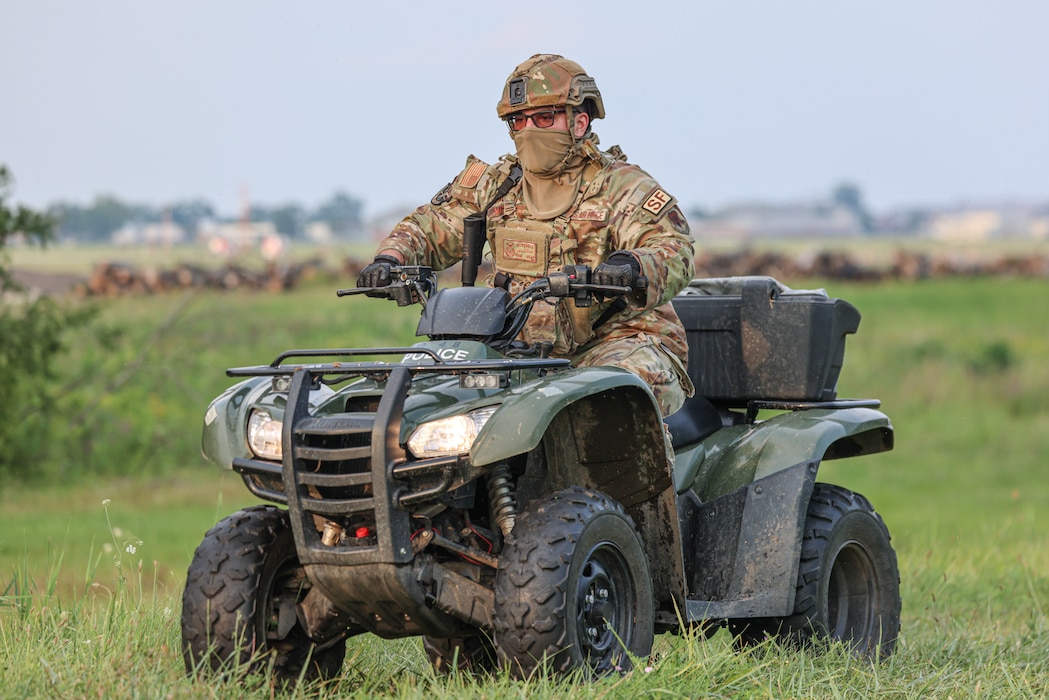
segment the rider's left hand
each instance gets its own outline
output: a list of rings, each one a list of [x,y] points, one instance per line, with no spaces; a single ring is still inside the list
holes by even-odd
[[[640,274],[640,265],[636,259],[628,253],[617,251],[610,256],[607,261],[602,263],[592,272],[592,284],[610,286],[633,287]]]

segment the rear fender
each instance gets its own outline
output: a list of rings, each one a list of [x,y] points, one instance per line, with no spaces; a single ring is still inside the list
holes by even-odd
[[[871,408],[828,408],[807,410],[781,414],[749,426],[739,426],[720,431],[703,442],[705,450],[700,453],[701,464],[692,466],[678,465],[696,476],[678,484],[679,492],[690,486],[704,502],[732,492],[752,482],[765,478],[798,464],[871,454],[891,450],[893,446],[893,430],[890,419],[883,413]]]
[[[794,609],[797,574],[806,512],[820,463],[824,460],[876,453],[893,449],[893,429],[887,416],[871,408],[817,409],[779,415],[751,426],[738,426],[720,431],[704,442],[706,459],[699,469],[692,490],[685,489],[678,497],[688,595],[686,612],[689,619],[735,619],[788,616]]]

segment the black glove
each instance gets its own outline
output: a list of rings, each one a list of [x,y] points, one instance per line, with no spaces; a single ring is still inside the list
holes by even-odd
[[[360,273],[357,280],[357,287],[381,287],[388,286],[391,281],[391,267],[401,264],[399,260],[391,256],[383,255],[377,255],[373,262],[363,268]]]
[[[600,264],[592,273],[592,284],[610,286],[633,287],[640,274],[640,263],[631,255],[624,252],[614,252],[605,262]]]

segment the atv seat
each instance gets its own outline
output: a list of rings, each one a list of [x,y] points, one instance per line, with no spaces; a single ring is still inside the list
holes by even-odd
[[[678,411],[664,418],[664,422],[668,428],[672,439],[672,444],[676,447],[680,447],[698,442],[723,427],[722,417],[719,411],[708,399],[698,395],[687,399]]]

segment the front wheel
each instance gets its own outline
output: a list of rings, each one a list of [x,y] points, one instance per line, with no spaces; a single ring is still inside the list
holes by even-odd
[[[181,619],[183,652],[187,673],[192,674],[240,672],[247,670],[262,672],[272,663],[274,676],[280,682],[294,682],[301,677],[308,680],[333,677],[341,670],[345,653],[345,639],[339,636],[323,648],[313,644],[298,619],[296,608],[308,592],[310,585],[298,560],[287,512],[271,506],[257,506],[242,510],[222,520],[206,533],[188,570]]]
[[[647,656],[651,650],[654,633],[653,594],[647,559],[633,522],[616,501],[598,492],[572,487],[534,502],[522,512],[500,558],[495,587],[494,629],[497,657],[517,677],[526,678],[545,662],[557,674],[582,668],[596,674],[631,668],[630,655]]]
[[[822,483],[816,485],[807,511],[799,570],[794,614],[783,619],[779,634],[784,640],[796,643],[806,643],[822,639],[844,643],[861,657],[889,656],[894,650],[900,627],[901,602],[899,568],[888,530],[867,499],[842,487]]]

